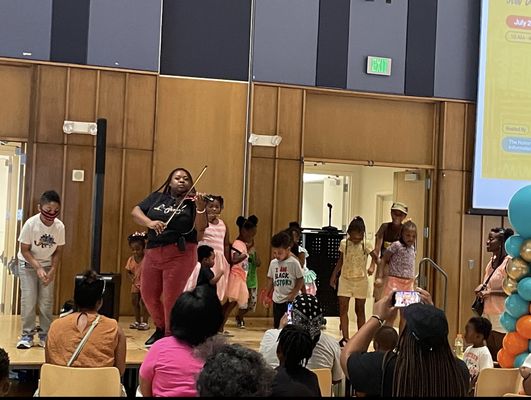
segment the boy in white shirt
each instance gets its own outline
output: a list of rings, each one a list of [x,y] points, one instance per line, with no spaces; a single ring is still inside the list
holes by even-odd
[[[492,357],[485,343],[491,333],[492,327],[491,323],[488,319],[481,317],[474,317],[469,320],[465,328],[465,342],[472,344],[464,351],[463,360],[467,364],[471,378],[471,387],[474,388],[480,371],[485,368],[494,368]]]
[[[20,349],[30,349],[33,345],[33,338],[36,328],[36,306],[39,305],[39,319],[41,330],[39,334],[39,346],[44,347],[49,327],[51,323],[54,293],[54,282],[57,270],[61,260],[62,250],[65,243],[65,230],[64,225],[57,217],[60,211],[61,203],[59,194],[53,190],[44,192],[40,199],[38,207],[39,213],[31,217],[24,223],[19,237],[20,249],[18,253],[21,300],[22,336],[16,347]]]
[[[274,328],[278,328],[282,317],[286,313],[288,303],[293,301],[298,294],[304,284],[303,271],[298,259],[293,256],[290,250],[291,242],[291,238],[289,234],[285,232],[280,232],[273,236],[271,240],[273,259],[270,264],[267,275],[268,279],[267,284],[266,293],[269,298],[272,293],[274,324]]]

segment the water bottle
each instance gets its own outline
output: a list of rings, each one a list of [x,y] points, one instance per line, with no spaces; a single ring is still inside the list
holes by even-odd
[[[463,359],[464,347],[464,343],[463,339],[462,334],[457,334],[454,344],[454,351],[457,358],[462,359]]]

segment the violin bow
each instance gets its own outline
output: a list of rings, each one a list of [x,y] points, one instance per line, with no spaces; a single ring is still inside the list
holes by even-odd
[[[196,185],[202,177],[205,172],[207,169],[207,165],[205,165],[199,175],[185,195],[184,195],[182,199],[170,217],[165,223],[166,226],[168,226],[173,217],[178,213],[182,212],[181,208],[183,203],[194,189]]]

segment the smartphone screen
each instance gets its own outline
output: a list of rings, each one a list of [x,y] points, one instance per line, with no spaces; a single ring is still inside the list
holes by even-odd
[[[393,293],[393,303],[395,307],[406,307],[410,305],[410,304],[419,303],[421,300],[419,292],[415,291],[398,291]]]
[[[292,324],[292,304],[290,301],[287,306],[287,322],[288,324]]]

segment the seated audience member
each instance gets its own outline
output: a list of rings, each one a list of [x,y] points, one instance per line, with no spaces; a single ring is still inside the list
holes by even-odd
[[[197,379],[197,391],[200,397],[266,397],[270,395],[273,378],[275,374],[274,370],[266,364],[263,358],[258,352],[238,344],[226,344],[219,348],[207,357],[204,365]]]
[[[93,271],[86,271],[81,279],[75,283],[74,300],[77,311],[55,320],[51,324],[46,343],[45,352],[45,361],[52,364],[66,366],[83,338],[94,322],[95,326],[78,356],[71,366],[76,367],[117,367],[122,376],[125,370],[126,346],[126,338],[124,332],[119,326],[117,321],[99,314],[98,311],[103,303],[103,295],[106,283]]]
[[[374,351],[385,352],[394,350],[398,342],[398,334],[394,328],[390,326],[384,325],[377,330],[374,336],[373,343]]]
[[[4,397],[7,396],[10,388],[9,372],[9,368],[10,362],[8,354],[4,349],[0,348],[0,397]]]
[[[286,396],[286,392],[290,390],[294,384],[304,385],[307,390],[304,396],[321,397],[321,394],[317,375],[306,367],[308,361],[312,355],[314,343],[308,331],[301,327],[296,325],[286,325],[282,330],[279,335],[277,350],[277,355],[280,364],[276,369],[277,373],[273,381],[272,393],[272,397],[279,397]]]
[[[403,313],[405,321],[404,329],[400,335],[396,350],[388,353],[366,351],[376,332],[387,320],[392,320],[396,315],[397,309],[391,305],[391,296],[385,296],[374,305],[375,313],[348,342],[341,352],[341,365],[353,388],[370,396],[381,395],[385,397],[444,397],[467,396],[469,387],[470,375],[464,362],[456,358],[448,341],[448,323],[444,313],[432,305],[431,296],[425,290],[419,290],[423,301],[430,304],[415,303],[405,308]]]
[[[463,360],[467,366],[471,377],[471,391],[473,391],[478,377],[481,370],[485,368],[493,368],[494,366],[491,354],[486,344],[492,329],[492,324],[487,318],[479,317],[474,317],[469,320],[465,328],[465,342],[471,345],[465,349],[463,356]]]
[[[325,368],[332,370],[332,379],[334,383],[340,382],[344,376],[340,364],[340,347],[337,341],[333,338],[325,333],[320,332],[323,318],[323,312],[316,297],[309,294],[301,294],[296,297],[293,303],[292,312],[292,324],[303,328],[308,331],[314,343],[314,347],[312,355],[308,362],[308,368],[313,369]],[[280,325],[280,329],[270,329],[265,332],[260,345],[260,352],[264,357],[267,363],[275,369],[279,364],[277,356],[277,343],[281,329],[287,325],[287,318],[285,315],[281,320]]]
[[[210,285],[200,285],[193,290],[183,292],[173,306],[170,319],[172,335],[158,340],[150,349],[143,362],[139,371],[140,381],[140,391],[144,397],[152,396],[157,397],[193,397],[197,396],[196,385],[196,378],[203,367],[204,361],[194,350],[198,346],[217,333],[223,321],[222,307],[215,290],[211,290]]]

